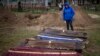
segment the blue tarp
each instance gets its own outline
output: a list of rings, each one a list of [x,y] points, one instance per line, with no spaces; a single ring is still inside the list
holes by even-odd
[[[64,36],[55,36],[43,35],[37,35],[38,39],[45,40],[51,40],[55,41],[68,42],[83,42],[83,40],[79,38],[73,38],[69,36],[68,37]]]

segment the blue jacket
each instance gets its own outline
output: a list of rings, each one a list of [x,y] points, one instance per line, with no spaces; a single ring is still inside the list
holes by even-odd
[[[75,14],[74,10],[70,7],[68,3],[66,3],[64,4],[63,15],[63,19],[66,21],[72,21],[73,19],[74,14]],[[68,8],[65,7],[67,4]]]

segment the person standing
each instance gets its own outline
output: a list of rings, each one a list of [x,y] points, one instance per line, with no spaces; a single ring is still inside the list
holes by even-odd
[[[59,10],[60,12],[63,8],[63,4],[61,3],[58,4]]]
[[[72,22],[73,24],[73,18],[75,14],[74,10],[72,8],[68,3],[64,3],[63,14],[63,18],[65,22],[66,20],[67,30],[70,30],[71,27],[72,32],[74,30],[73,27]]]
[[[22,4],[20,0],[18,3],[18,11],[21,12],[22,10],[22,8],[21,4]]]

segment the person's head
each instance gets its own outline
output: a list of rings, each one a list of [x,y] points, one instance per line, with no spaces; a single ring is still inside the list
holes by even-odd
[[[67,2],[64,4],[65,8],[68,8],[69,6],[69,4]]]
[[[70,7],[68,6],[70,5],[65,5],[66,8]]]

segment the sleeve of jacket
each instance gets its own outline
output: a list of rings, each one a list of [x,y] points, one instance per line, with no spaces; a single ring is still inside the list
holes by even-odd
[[[74,10],[71,8],[71,12],[72,16],[72,18],[75,14]]]

